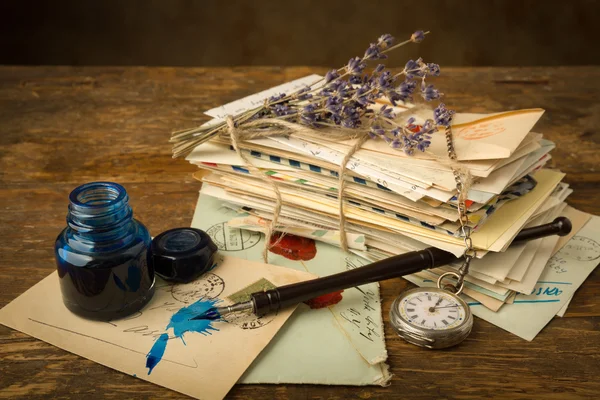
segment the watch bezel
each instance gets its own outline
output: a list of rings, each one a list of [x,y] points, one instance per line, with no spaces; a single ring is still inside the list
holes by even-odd
[[[443,348],[455,345],[463,341],[471,331],[473,323],[473,317],[470,308],[466,302],[458,296],[446,290],[435,287],[418,287],[402,292],[394,301],[390,310],[390,322],[398,334],[410,343],[420,346],[430,348]],[[453,297],[458,303],[462,305],[465,311],[465,315],[462,323],[452,328],[436,330],[420,326],[410,322],[401,315],[399,306],[404,298],[418,292],[426,293],[431,292],[442,293]]]

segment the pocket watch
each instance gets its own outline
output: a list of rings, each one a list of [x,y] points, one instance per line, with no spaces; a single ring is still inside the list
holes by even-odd
[[[462,284],[455,293],[447,289],[442,288],[441,283],[444,278],[450,275],[459,278],[458,274],[451,272],[440,276],[438,280],[438,287],[429,287],[417,288],[405,291],[393,302],[390,312],[391,323],[398,335],[408,342],[419,346],[434,349],[446,348],[459,344],[470,334],[473,324],[473,318],[469,306],[459,296],[462,291]],[[449,284],[444,287],[454,287]]]

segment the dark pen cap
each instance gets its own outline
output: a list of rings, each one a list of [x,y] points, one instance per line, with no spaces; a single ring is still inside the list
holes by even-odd
[[[218,249],[208,234],[200,229],[190,228],[176,228],[164,232],[155,237],[152,242],[150,250],[151,254],[150,258],[156,274],[165,280],[183,283],[193,281],[201,275],[211,269],[214,263],[215,255]]]

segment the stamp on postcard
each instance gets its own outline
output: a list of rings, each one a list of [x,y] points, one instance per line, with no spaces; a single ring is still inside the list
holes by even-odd
[[[574,236],[560,251],[561,256],[581,261],[592,261],[600,258],[600,244],[597,242],[589,238],[581,236]]]
[[[237,314],[233,314],[225,316],[227,321],[243,329],[256,329],[264,326],[271,322],[275,317],[276,313],[263,316],[258,316],[251,314],[244,314],[241,313]],[[227,299],[234,303],[244,302],[250,300],[250,295],[255,292],[264,291],[276,288],[276,286],[265,278],[262,278],[241,290],[228,296]]]
[[[216,224],[207,229],[207,233],[213,240],[220,250],[227,251],[241,251],[255,246],[261,239],[261,234],[258,232],[251,231],[230,227],[224,222],[222,223]]]
[[[477,140],[482,139],[496,135],[505,132],[505,128],[501,122],[497,121],[488,121],[490,122],[485,122],[467,126],[462,128],[457,128],[454,132],[455,136],[464,140]]]
[[[210,299],[216,298],[224,291],[225,284],[222,278],[213,273],[207,272],[195,281],[184,284],[176,284],[171,287],[171,294],[174,299],[183,303],[188,304],[192,303],[201,298]]]

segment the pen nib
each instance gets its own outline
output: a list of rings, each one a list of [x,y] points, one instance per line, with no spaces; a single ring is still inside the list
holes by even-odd
[[[214,308],[214,307],[199,315],[192,317],[191,320],[201,320],[199,319],[213,320],[220,319],[221,316],[235,312],[252,311],[254,307],[253,303],[250,299],[250,301],[239,303],[234,304],[230,306],[226,306]]]

